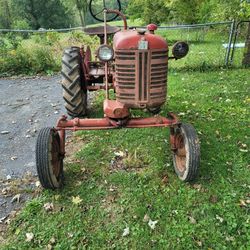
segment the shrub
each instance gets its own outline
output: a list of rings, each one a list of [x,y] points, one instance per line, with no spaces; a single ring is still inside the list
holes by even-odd
[[[24,46],[19,46],[16,50],[12,50],[8,51],[5,55],[0,58],[0,76],[11,75],[26,74],[30,75],[40,73],[50,73],[53,71],[58,71],[60,67],[57,62],[52,53],[49,47],[39,46],[28,48],[22,47]]]

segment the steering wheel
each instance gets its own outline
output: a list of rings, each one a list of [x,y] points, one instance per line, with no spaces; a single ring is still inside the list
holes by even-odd
[[[97,20],[101,22],[104,22],[104,18],[102,16],[104,15],[102,15],[105,9],[113,9],[121,11],[121,5],[120,0],[111,0],[105,1],[107,0],[102,0],[103,3],[100,6],[100,1],[96,0],[90,0],[89,5],[89,10],[92,17]],[[107,13],[107,20],[105,21],[109,22],[114,20],[120,15],[112,13]]]

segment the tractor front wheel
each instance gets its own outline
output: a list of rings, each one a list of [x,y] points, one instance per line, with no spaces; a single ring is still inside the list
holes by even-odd
[[[176,128],[171,128],[171,137],[170,139],[172,148],[174,168],[177,175],[181,180],[189,182],[194,180],[198,174],[198,170],[200,161],[200,146],[198,137],[196,132],[193,126],[188,124],[182,124]]]
[[[62,187],[63,183],[63,156],[60,152],[60,138],[58,133],[54,128],[45,128],[41,129],[38,135],[36,146],[36,163],[38,176],[41,184],[45,189],[56,189]]]
[[[85,79],[82,67],[83,60],[81,56],[79,47],[72,47],[65,49],[62,59],[62,72],[61,70],[62,78],[63,96],[65,103],[65,108],[68,114],[72,117],[81,117],[85,115],[87,110],[87,92]]]

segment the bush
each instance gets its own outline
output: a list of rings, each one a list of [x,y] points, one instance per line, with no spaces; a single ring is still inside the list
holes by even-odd
[[[60,66],[57,62],[52,53],[49,47],[45,47],[39,46],[28,49],[21,46],[19,46],[16,50],[12,50],[7,52],[4,57],[0,58],[0,76],[11,75],[26,74],[30,75],[40,73],[50,73],[59,70]]]

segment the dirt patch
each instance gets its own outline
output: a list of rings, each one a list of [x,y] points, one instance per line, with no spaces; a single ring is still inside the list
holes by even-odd
[[[115,154],[115,155],[113,159],[111,160],[110,165],[110,172],[125,171],[130,172],[140,172],[142,171],[149,166],[149,162],[147,160],[142,154],[138,154],[136,150],[133,152],[132,153],[127,151],[123,152],[121,151],[113,153]]]
[[[74,157],[77,152],[81,150],[84,145],[85,144],[84,139],[79,136],[76,136],[72,133],[68,135],[67,140],[65,144],[65,152],[66,150],[64,162],[67,163],[79,163],[82,162]]]

